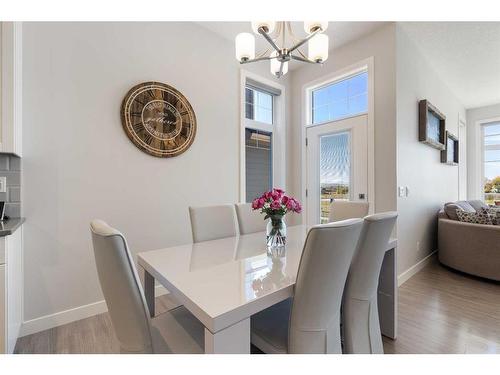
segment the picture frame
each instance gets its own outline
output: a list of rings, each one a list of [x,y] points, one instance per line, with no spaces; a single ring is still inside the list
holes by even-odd
[[[425,99],[419,102],[419,141],[439,150],[445,150],[445,127],[446,116],[427,100]]]
[[[441,163],[445,163],[445,164],[457,166],[459,163],[459,141],[457,137],[448,131],[446,131],[445,142],[445,149],[441,151]]]

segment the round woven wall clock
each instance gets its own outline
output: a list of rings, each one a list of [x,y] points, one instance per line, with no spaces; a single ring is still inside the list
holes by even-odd
[[[122,103],[121,111],[122,125],[128,137],[140,150],[157,157],[172,157],[182,154],[191,146],[196,134],[196,119],[194,111],[187,99],[176,89],[168,85],[157,82],[146,82],[134,86],[127,94]]]

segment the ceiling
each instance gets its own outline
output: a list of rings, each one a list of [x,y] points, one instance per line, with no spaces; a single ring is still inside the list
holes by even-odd
[[[500,22],[404,22],[399,24],[421,51],[434,69],[442,78],[466,108],[471,108],[500,103]]]
[[[379,28],[387,24],[387,22],[330,22],[326,34],[329,36],[330,50],[337,48],[370,33]],[[243,32],[248,32],[252,33],[251,22],[199,22],[198,24],[206,28],[228,40],[233,42],[237,34]],[[292,30],[296,36],[302,38],[306,36],[302,22],[291,22]],[[269,46],[263,37],[256,36],[256,54],[265,51]],[[288,65],[291,70],[303,65],[299,62],[293,62]],[[307,53],[307,48],[302,50]],[[288,42],[287,46],[292,43]]]

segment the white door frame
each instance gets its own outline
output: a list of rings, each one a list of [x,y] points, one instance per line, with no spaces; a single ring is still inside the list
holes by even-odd
[[[360,72],[364,71],[368,72],[368,99],[367,124],[367,144],[368,168],[367,185],[368,189],[367,194],[367,200],[369,204],[369,213],[375,213],[375,177],[374,175],[375,165],[374,122],[374,58],[370,57],[344,68],[336,71],[304,85],[302,91],[302,103],[301,142],[301,194],[303,206],[302,222],[307,224],[307,201],[306,197],[307,181],[307,167],[306,140],[307,128],[311,126],[316,126],[311,124],[311,94],[314,89],[331,82],[337,81]]]

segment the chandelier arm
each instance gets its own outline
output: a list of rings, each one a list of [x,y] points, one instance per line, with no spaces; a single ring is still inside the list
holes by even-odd
[[[272,48],[269,48],[267,49],[261,53],[256,56],[256,58],[260,58],[265,56],[269,54]]]
[[[308,59],[300,56],[292,55],[291,54],[290,58],[298,61],[305,62],[313,64],[322,64],[322,63],[311,60]]]
[[[269,56],[262,56],[264,57],[260,57],[252,59],[251,59],[240,61],[240,64],[244,64],[251,63],[259,61],[267,60],[271,60],[272,58]]]
[[[316,35],[322,32],[322,30],[323,29],[319,28],[296,44],[289,49],[289,52],[293,52],[293,51],[301,46],[307,42]]]
[[[258,29],[258,31],[268,42],[277,52],[279,55],[280,51],[280,50],[273,40],[269,35],[269,34],[265,32],[263,28],[262,27]]]

